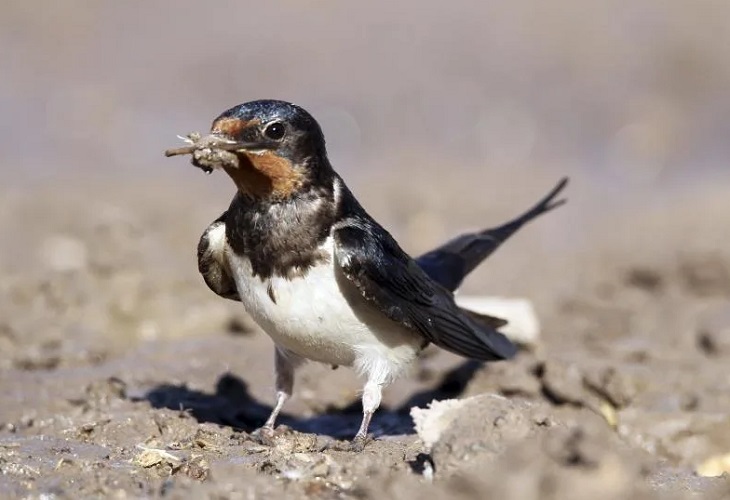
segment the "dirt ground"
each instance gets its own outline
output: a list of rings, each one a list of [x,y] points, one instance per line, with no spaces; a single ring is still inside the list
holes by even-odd
[[[7,189],[0,198],[3,241],[0,343],[0,497],[49,498],[111,497],[228,498],[314,497],[323,498],[541,498],[726,498],[730,493],[729,477],[713,477],[711,460],[730,453],[730,255],[717,229],[730,222],[727,205],[730,183],[717,183],[665,204],[604,214],[584,240],[556,238],[562,228],[584,219],[580,206],[592,197],[581,178],[569,185],[570,204],[524,229],[470,279],[464,292],[526,296],[534,300],[544,326],[538,347],[509,362],[481,366],[438,351],[428,351],[410,377],[390,387],[372,428],[377,438],[361,453],[348,452],[340,441],[353,435],[359,422],[358,380],[347,370],[308,364],[298,377],[296,394],[281,422],[291,429],[264,445],[249,434],[264,420],[272,401],[272,344],[252,323],[241,308],[210,293],[197,275],[194,257],[198,235],[227,203],[231,190],[224,180],[201,176],[196,184],[173,184],[155,180]],[[380,215],[408,249],[416,252],[440,241],[443,235],[480,222],[486,226],[518,212],[550,187],[549,176],[536,177],[517,197],[487,199],[457,183],[439,183],[436,169],[411,188],[393,173],[383,184],[352,183],[359,196]],[[411,408],[450,398],[467,400],[429,450],[414,432]],[[443,196],[435,208],[459,196],[461,208],[439,214],[450,223],[440,226],[435,215],[412,201],[437,183]],[[170,169],[193,168],[179,162]]]
[[[416,0],[236,2],[163,1],[123,2],[25,0],[5,3],[0,16],[0,456],[0,498],[480,498],[521,499],[730,498],[730,412],[730,178],[728,174],[730,106],[730,2],[669,0],[552,0]],[[521,212],[568,174],[568,204],[522,230],[468,279],[461,293],[527,298],[534,303],[542,328],[538,345],[509,362],[481,366],[429,348],[410,376],[389,387],[371,428],[377,438],[358,454],[347,451],[341,441],[353,435],[360,421],[359,380],[348,370],[311,364],[302,368],[281,422],[289,428],[272,443],[261,444],[249,434],[262,423],[273,402],[272,344],[238,305],[210,293],[197,272],[195,254],[199,234],[228,206],[233,186],[222,174],[206,177],[182,159],[163,159],[162,150],[182,144],[174,136],[206,128],[216,115],[235,104],[259,98],[282,98],[305,106],[323,126],[332,162],[367,209],[414,255],[461,231],[497,224]],[[435,400],[455,402],[436,404],[428,415],[445,430],[416,434],[412,416]]]

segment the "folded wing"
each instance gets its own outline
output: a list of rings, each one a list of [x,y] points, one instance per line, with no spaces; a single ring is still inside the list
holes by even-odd
[[[492,325],[500,320],[494,318],[486,319],[461,309],[455,304],[452,294],[430,278],[398,245],[388,233],[376,226],[374,221],[366,219],[357,219],[338,224],[333,232],[335,243],[335,258],[344,275],[359,291],[363,297],[387,317],[421,335],[428,341],[459,355],[480,360],[493,360],[511,358],[516,352],[516,347]]]

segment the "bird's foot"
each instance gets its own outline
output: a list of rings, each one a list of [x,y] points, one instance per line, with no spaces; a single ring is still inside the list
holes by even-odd
[[[364,451],[366,445],[373,441],[374,439],[372,435],[362,434],[364,435],[358,434],[353,439],[350,443],[350,451],[357,453]]]
[[[260,428],[255,430],[250,434],[252,438],[261,444],[268,446],[273,446],[276,439],[285,434],[290,433],[291,429],[285,425],[280,425],[276,427],[264,425]]]
[[[371,436],[358,435],[350,441],[339,441],[335,440],[327,443],[322,449],[322,451],[328,450],[331,451],[337,451],[357,453],[363,452],[366,446],[375,439]]]

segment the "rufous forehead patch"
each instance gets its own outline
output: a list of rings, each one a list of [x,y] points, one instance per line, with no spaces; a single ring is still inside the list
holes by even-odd
[[[211,129],[211,133],[220,134],[233,138],[237,137],[247,128],[259,123],[259,119],[249,120],[248,121],[235,118],[226,117],[228,118],[222,118],[213,123]]]

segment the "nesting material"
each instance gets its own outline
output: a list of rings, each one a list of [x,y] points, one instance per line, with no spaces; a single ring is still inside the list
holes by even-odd
[[[209,173],[218,168],[234,168],[238,167],[238,159],[235,152],[243,148],[241,144],[213,135],[204,136],[197,132],[192,132],[185,136],[177,136],[188,145],[182,147],[169,149],[165,151],[165,156],[169,157],[180,155],[192,155],[194,165]]]

